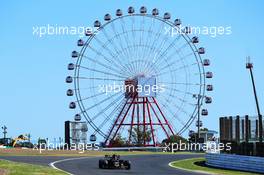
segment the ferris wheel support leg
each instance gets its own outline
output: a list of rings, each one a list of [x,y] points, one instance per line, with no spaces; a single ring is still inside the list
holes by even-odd
[[[146,145],[146,137],[145,139],[146,133],[146,127],[145,114],[145,97],[143,97],[143,136],[144,148]]]
[[[118,125],[117,129],[113,135],[112,139],[114,139],[115,138],[117,134],[125,119],[131,107],[134,102],[135,96],[132,101],[129,105],[129,106],[124,115],[124,116],[121,121]]]
[[[164,115],[157,102],[153,96],[152,98],[157,107],[163,118],[168,126],[170,131],[171,131],[172,135],[175,135],[174,132],[171,127],[169,123]]]
[[[128,99],[127,99],[125,104],[122,108],[122,109],[116,119],[110,130],[110,131],[105,140],[105,144],[107,144],[108,141],[110,136],[111,136],[112,133],[115,126],[116,126],[117,122],[121,115],[126,105],[127,105]]]
[[[155,147],[156,145],[156,143],[154,133],[152,121],[150,113],[149,102],[148,98],[146,98],[148,114],[150,126],[151,128],[152,140]]]
[[[149,104],[152,110],[158,121],[161,126],[167,137],[168,139],[169,137],[169,135],[162,123],[155,110],[154,109],[154,108],[150,102]]]
[[[139,133],[139,128],[140,130],[139,126],[140,120],[140,114],[139,116],[140,112],[140,108],[139,103],[138,103],[137,102],[137,129],[137,133]],[[139,102],[139,98],[137,96],[137,101],[138,102]],[[139,140],[137,140],[138,145],[139,144]]]
[[[135,104],[133,104],[132,116],[131,121],[131,125],[129,133],[129,145],[131,142],[131,137],[134,124],[134,116],[135,108]]]

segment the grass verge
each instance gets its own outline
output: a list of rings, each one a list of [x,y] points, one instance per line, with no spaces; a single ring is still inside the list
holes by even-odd
[[[205,158],[191,158],[193,159],[188,159],[171,162],[170,165],[175,168],[183,169],[183,170],[199,172],[204,172],[209,174],[213,174],[230,175],[260,175],[256,173],[244,172],[233,170],[228,170],[217,168],[202,166],[198,164],[202,164],[205,162]]]
[[[0,160],[0,174],[7,175],[65,175],[67,174],[61,171],[57,170],[56,170],[52,168],[38,165],[34,165],[23,163],[11,162],[13,161]]]

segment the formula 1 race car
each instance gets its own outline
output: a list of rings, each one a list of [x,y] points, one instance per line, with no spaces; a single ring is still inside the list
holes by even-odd
[[[100,159],[99,162],[99,168],[104,169],[124,169],[128,170],[131,168],[131,164],[130,161],[126,160],[121,160],[119,155],[115,155],[115,154],[111,156],[109,155],[105,155],[104,159]]]

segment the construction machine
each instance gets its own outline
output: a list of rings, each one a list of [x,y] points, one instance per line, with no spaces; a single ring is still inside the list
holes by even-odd
[[[13,139],[12,147],[13,146],[14,147],[18,147],[16,146],[20,147],[22,146],[18,146],[17,142],[24,141],[29,141],[29,140],[26,136],[22,135],[17,136],[19,137]]]

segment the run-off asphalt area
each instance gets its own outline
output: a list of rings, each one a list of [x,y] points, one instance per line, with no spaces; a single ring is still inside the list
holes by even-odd
[[[193,174],[197,174],[176,169],[168,166],[169,162],[179,160],[198,157],[202,157],[202,155],[187,154],[185,155],[178,154],[180,155],[174,154],[176,155],[141,155],[121,156],[121,159],[131,160],[131,170],[109,169],[98,169],[98,162],[101,157],[97,157],[75,158],[72,159],[68,157],[55,157],[49,156],[51,157],[39,156],[10,156],[0,157],[2,159],[20,162],[43,165],[48,165],[55,161],[59,162],[52,164],[56,167],[60,169],[76,175],[117,175],[115,174],[122,175],[128,174],[143,175],[141,174],[148,175],[167,175],[171,174],[176,175],[176,174],[183,175]],[[64,161],[57,161],[65,159],[68,159]]]

